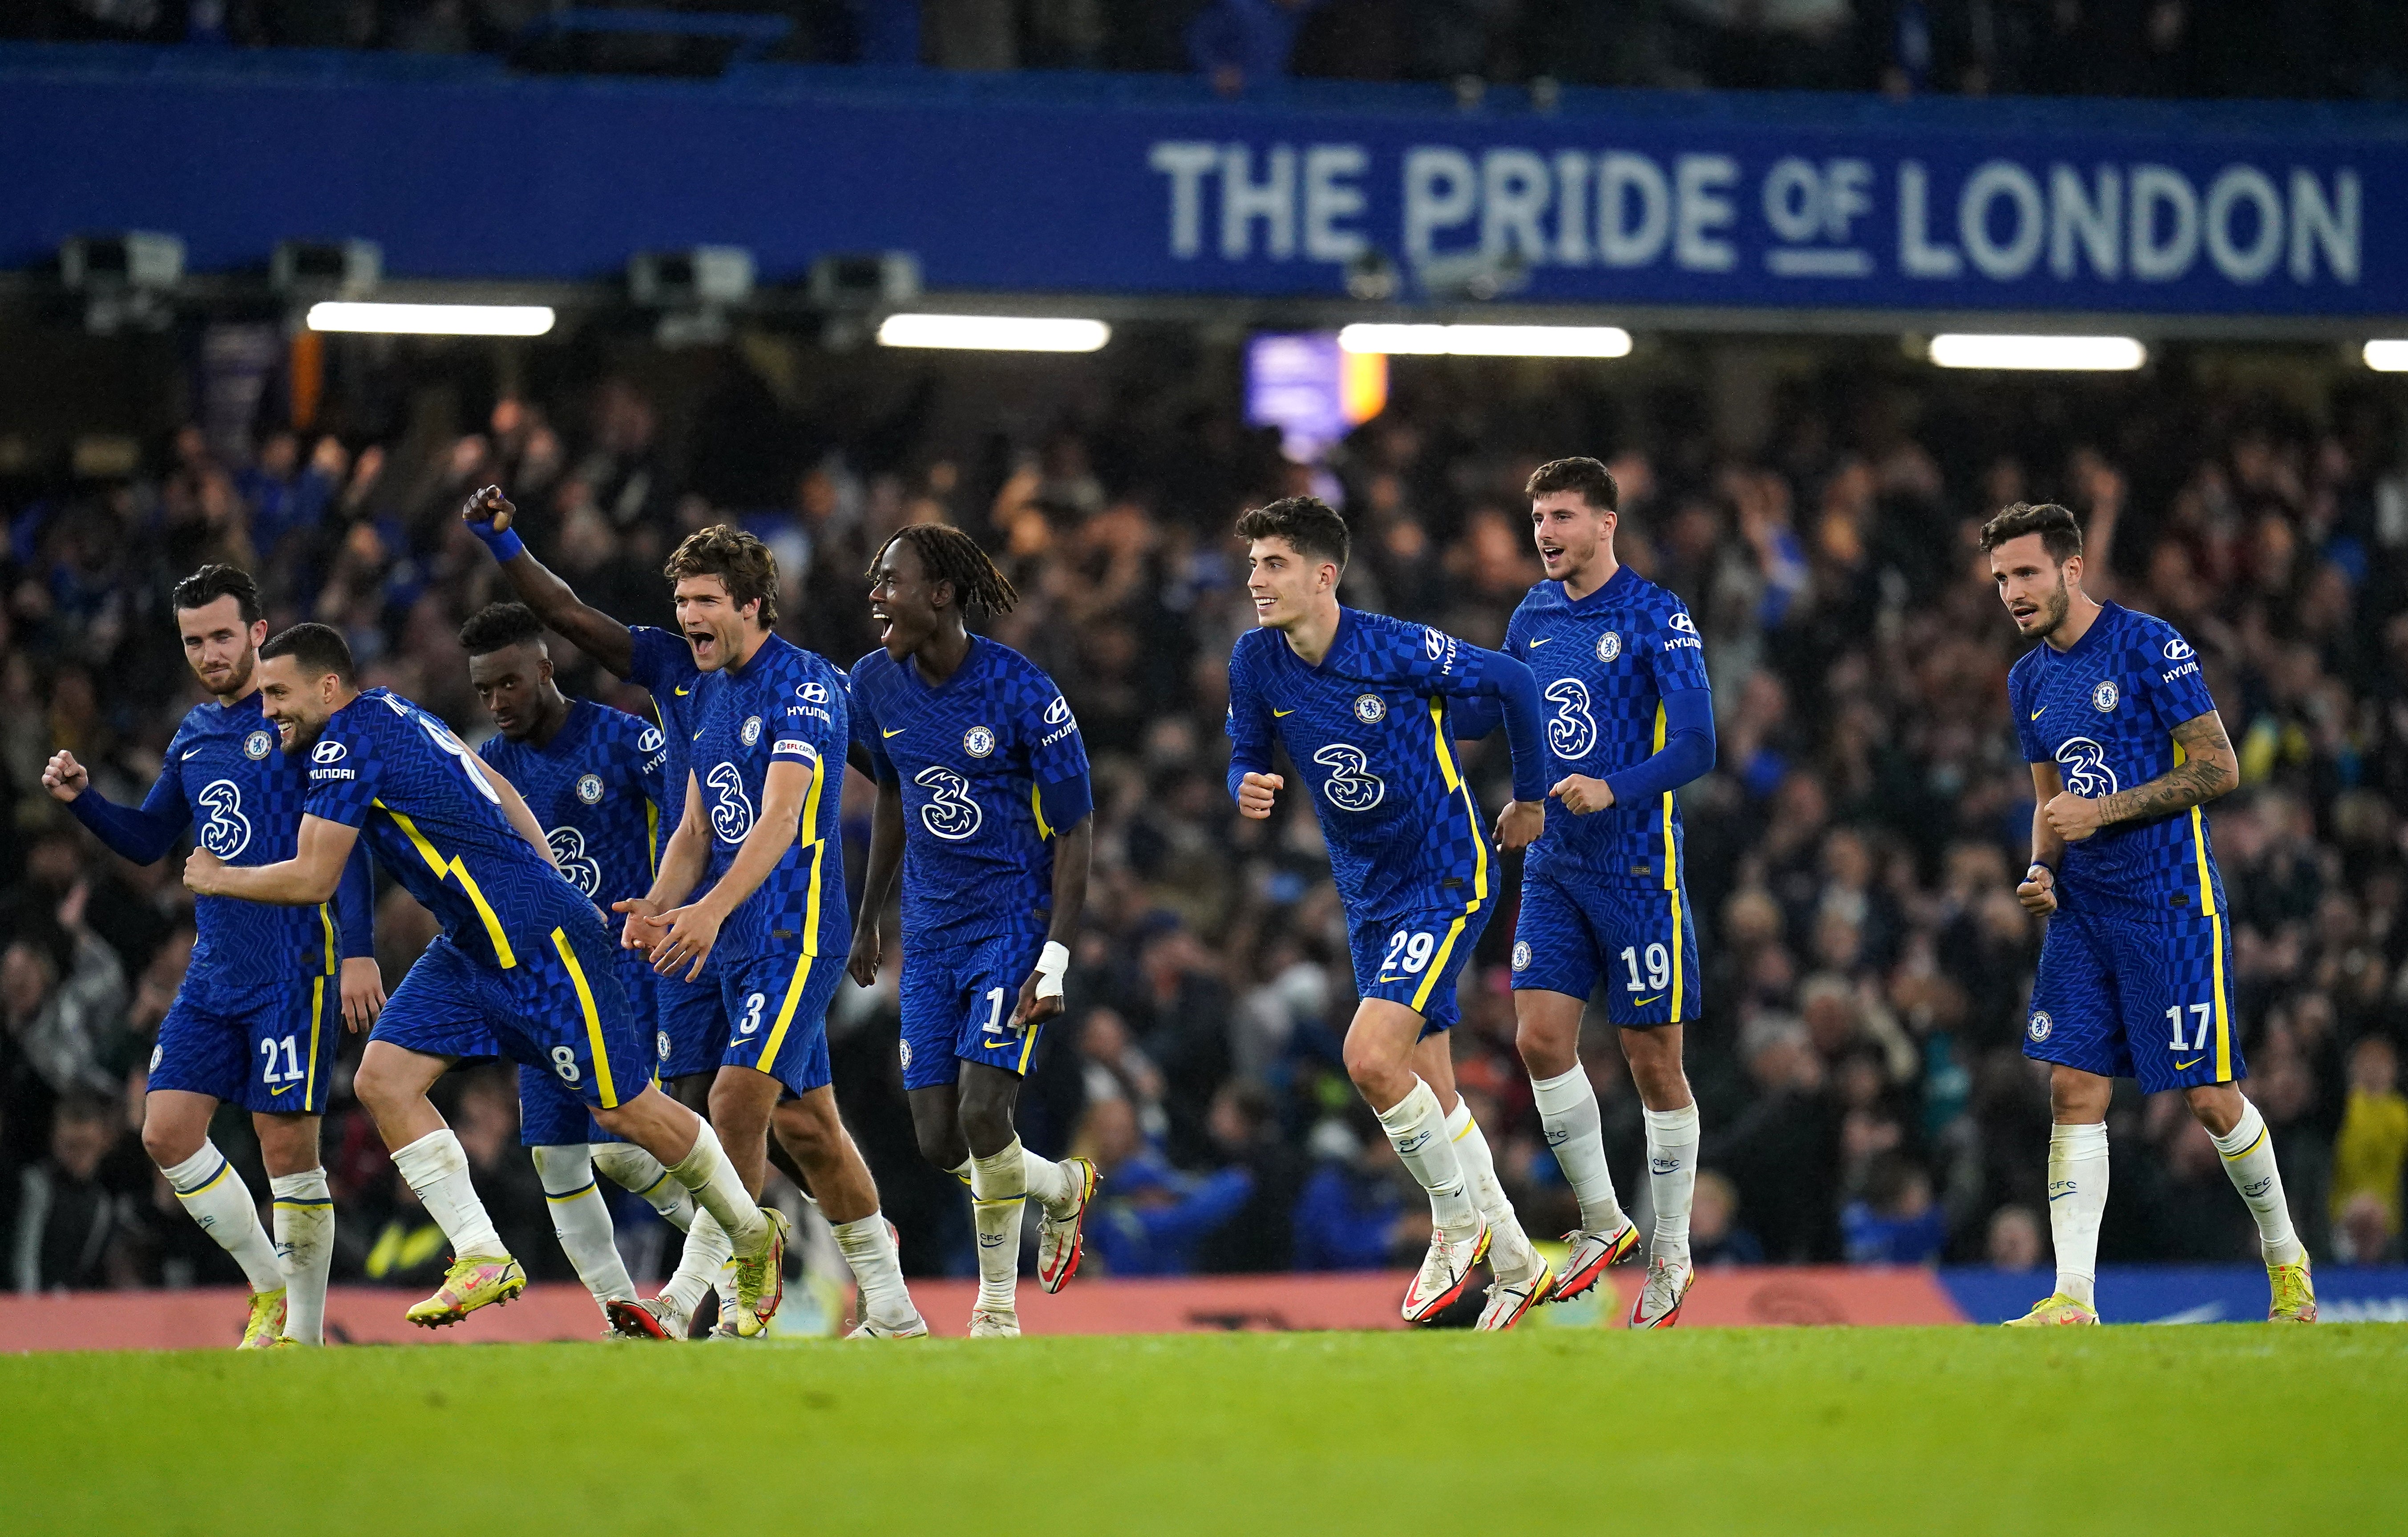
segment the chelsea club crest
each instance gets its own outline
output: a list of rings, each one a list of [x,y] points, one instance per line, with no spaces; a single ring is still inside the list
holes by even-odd
[[[2116,684],[2111,680],[2102,680],[2095,688],[2091,695],[2091,703],[2100,713],[2111,712],[2115,706],[2120,697]]]
[[[1365,724],[1375,724],[1383,720],[1388,710],[1384,701],[1375,694],[1368,693],[1358,696],[1354,704],[1354,712],[1358,719]]]
[[[996,739],[992,731],[984,725],[976,725],[966,731],[963,740],[963,748],[970,757],[982,758],[991,755],[996,746]]]
[[[759,716],[751,716],[745,720],[738,733],[741,744],[749,747],[756,743],[760,736],[762,721]]]
[[[245,740],[244,750],[246,757],[253,761],[263,760],[271,749],[275,740],[275,733],[265,729],[252,732]]]
[[[2053,1022],[2049,1014],[2037,1010],[2029,1018],[2027,1029],[2028,1037],[2034,1043],[2046,1042],[2053,1031]]]
[[[576,786],[576,792],[581,803],[591,805],[598,803],[602,796],[604,788],[600,776],[589,773],[579,779]]]
[[[1623,641],[1618,633],[1610,631],[1600,636],[1597,644],[1596,652],[1600,662],[1611,663],[1617,660],[1623,649]]]

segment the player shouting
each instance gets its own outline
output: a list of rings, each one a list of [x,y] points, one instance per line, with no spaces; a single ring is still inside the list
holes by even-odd
[[[882,960],[879,918],[900,863],[902,879],[901,1069],[919,1146],[926,1160],[968,1183],[973,1199],[981,1288],[968,1330],[972,1336],[1017,1336],[1016,1283],[1025,1202],[1039,1201],[1039,1283],[1056,1293],[1075,1275],[1097,1174],[1088,1160],[1047,1160],[1024,1148],[1013,1113],[1044,1020],[1061,1013],[1063,979],[1083,905],[1092,850],[1092,787],[1077,721],[1053,680],[1015,650],[967,630],[966,614],[1002,615],[1018,594],[970,536],[947,525],[919,524],[901,529],[872,560],[869,601],[882,644],[852,668],[856,733],[874,764],[878,788],[866,886],[849,960],[853,976],[867,987]]]
[[[318,1142],[337,1048],[337,1012],[354,1032],[373,1022],[385,999],[372,947],[373,891],[364,849],[341,863],[332,904],[293,908],[209,896],[195,903],[196,937],[184,980],[159,1028],[146,1094],[141,1140],[188,1213],[242,1266],[252,1292],[242,1348],[320,1343],[336,1220]],[[190,710],[167,747],[161,774],[138,809],[117,806],[90,788],[87,771],[68,751],[53,755],[42,775],[46,788],[114,852],[143,865],[161,860],[197,815],[199,847],[234,866],[267,865],[293,857],[307,785],[303,765],[279,749],[277,725],[261,712],[257,649],[266,634],[253,578],[231,565],[208,564],[177,585],[171,596],[186,660],[213,700]],[[248,1187],[208,1135],[221,1101],[249,1108],[270,1182],[275,1240],[271,1245]]]
[[[1359,1003],[1343,1046],[1344,1065],[1432,1203],[1435,1227],[1428,1252],[1401,1305],[1407,1322],[1427,1322],[1461,1296],[1472,1268],[1485,1254],[1497,1279],[1479,1326],[1506,1329],[1551,1290],[1555,1274],[1520,1231],[1469,1107],[1455,1095],[1445,1031],[1458,1020],[1455,981],[1493,913],[1497,877],[1475,799],[1454,761],[1452,702],[1484,697],[1499,701],[1512,749],[1515,795],[1499,815],[1496,836],[1507,849],[1526,846],[1546,824],[1540,699],[1527,666],[1423,626],[1340,606],[1335,592],[1349,554],[1349,533],[1338,513],[1312,497],[1291,497],[1244,514],[1235,532],[1249,542],[1249,584],[1259,629],[1240,638],[1230,658],[1230,790],[1243,817],[1268,818],[1284,778],[1271,772],[1275,738],[1306,779],[1348,917]]]
[[[408,1309],[411,1322],[438,1328],[524,1290],[524,1271],[504,1247],[473,1188],[462,1145],[426,1096],[452,1061],[494,1042],[509,1058],[550,1071],[577,1092],[606,1129],[651,1151],[733,1238],[740,1316],[758,1329],[778,1307],[785,1230],[750,1198],[709,1126],[652,1084],[650,1037],[616,982],[614,949],[600,912],[556,869],[544,833],[509,781],[479,760],[434,716],[383,689],[358,690],[348,647],[334,629],[308,622],[280,633],[259,650],[264,709],[283,731],[287,751],[308,757],[309,787],[293,859],[250,869],[227,864],[203,848],[187,861],[185,883],[198,894],[304,905],[324,901],[359,839],[443,928],[388,1001],[353,1081],[403,1175],[452,1244],[454,1259],[436,1294]]]
[[[459,633],[475,690],[499,732],[478,747],[480,756],[516,786],[546,835],[558,869],[591,901],[602,906],[643,894],[652,878],[667,750],[661,729],[608,705],[566,696],[558,688],[541,621],[523,604],[492,604],[469,619]],[[690,1227],[695,1208],[689,1195],[649,1153],[599,1129],[580,1098],[549,1069],[521,1065],[522,1143],[531,1148],[557,1237],[598,1304],[637,1296],[617,1249],[609,1209],[595,1183],[596,1167],[628,1188],[671,1203],[663,1215],[681,1229]],[[617,975],[639,1022],[655,1017],[654,978],[639,951],[620,949]]]
[[[927,1331],[908,1293],[871,1174],[840,1120],[833,1089],[824,1015],[844,973],[840,951],[848,921],[839,807],[850,731],[845,676],[830,663],[775,634],[777,573],[772,554],[752,535],[719,526],[688,536],[668,560],[679,618],[702,676],[695,687],[701,709],[681,819],[648,898],[619,904],[663,974],[695,975],[716,954],[724,1015],[733,1025],[710,1095],[710,1114],[749,1190],[762,1188],[771,1126],[807,1181],[860,1286],[860,1320],[853,1337],[911,1337]],[[622,1333],[682,1336],[673,1300],[610,1305]],[[755,1334],[739,1309],[738,1333]]]
[[[1598,1101],[1577,1052],[1582,1015],[1599,980],[1644,1109],[1654,1224],[1647,1275],[1628,1320],[1632,1328],[1671,1327],[1693,1277],[1688,1239],[1699,1132],[1698,1112],[1683,1067],[1683,1024],[1700,1016],[1698,946],[1685,893],[1682,819],[1673,791],[1712,768],[1715,746],[1712,705],[1698,633],[1681,599],[1617,562],[1612,543],[1618,519],[1618,486],[1596,459],[1571,458],[1542,464],[1527,481],[1535,542],[1545,572],[1509,621],[1505,650],[1530,666],[1551,714],[1544,728],[1555,796],[1572,816],[1555,818],[1526,858],[1512,961],[1518,1041],[1547,1140],[1582,1212],[1556,1298],[1576,1297],[1638,1245],[1639,1232],[1619,1207],[1604,1154]]]
[[[2014,665],[2009,679],[2011,711],[2036,790],[2031,863],[2016,893],[2028,910],[2048,917],[2023,1050],[2051,1066],[2050,1217],[2057,1286],[2014,1326],[2095,1325],[2095,1255],[2108,1188],[2107,1110],[2114,1076],[2137,1076],[2145,1092],[2178,1089],[2216,1146],[2227,1174],[2256,1218],[2272,1289],[2271,1321],[2311,1322],[2317,1316],[2307,1253],[2294,1231],[2266,1121],[2235,1086],[2246,1071],[2230,1016],[2225,897],[2201,806],[2238,784],[2238,763],[2189,644],[2168,623],[2086,594],[2082,534],[2067,508],[2015,503],[1981,531],[2000,595],[2023,636],[2042,640]]]

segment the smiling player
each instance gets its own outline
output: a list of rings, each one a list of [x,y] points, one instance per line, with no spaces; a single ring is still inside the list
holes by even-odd
[[[2010,671],[2010,706],[2036,791],[2031,863],[2016,895],[2031,913],[2049,916],[2023,1049],[2051,1066],[2050,1217],[2057,1266],[2057,1289],[2014,1326],[2096,1325],[2095,1257],[2110,1174],[2105,1119],[2114,1076],[2136,1076],[2146,1092],[2181,1089],[2257,1222],[2272,1290],[2270,1321],[2314,1322],[2316,1313],[2308,1257],[2294,1231],[2263,1115],[2236,1088],[2246,1071],[2229,1011],[2230,938],[2224,926],[2225,898],[2201,807],[2238,784],[2238,763],[2189,644],[2168,623],[2086,594],[2082,534],[2071,513],[2059,505],[2015,503],[1981,531],[1999,594],[2024,638],[2040,640]]]
[[[373,890],[364,849],[348,859],[331,906],[282,907],[208,897],[195,903],[196,938],[183,982],[160,1027],[148,1079],[141,1140],[188,1212],[242,1267],[253,1289],[243,1348],[321,1343],[335,1218],[319,1147],[320,1123],[333,1086],[338,1015],[353,1032],[371,1025],[386,1000],[373,953]],[[188,663],[214,701],[193,708],[169,744],[160,775],[139,809],[117,806],[90,788],[87,772],[68,751],[51,757],[43,782],[111,851],[143,865],[160,860],[198,815],[198,847],[230,863],[255,867],[292,857],[307,787],[303,764],[280,750],[276,724],[262,714],[257,649],[267,634],[251,576],[221,563],[205,566],[176,586],[171,599]],[[220,1102],[251,1109],[272,1193],[275,1243],[271,1247],[248,1187],[208,1135]]]
[[[899,862],[904,889],[900,1048],[905,1087],[922,1155],[971,1188],[982,1282],[968,1331],[974,1336],[1017,1336],[1016,1279],[1025,1199],[1039,1201],[1039,1282],[1057,1293],[1079,1270],[1083,1220],[1097,1184],[1094,1165],[1082,1158],[1055,1162],[1025,1150],[1014,1127],[1014,1108],[1044,1020],[1061,1013],[1063,978],[1082,910],[1092,850],[1092,787],[1076,719],[1054,681],[1018,652],[967,630],[965,612],[1008,613],[1018,595],[968,534],[939,524],[901,529],[871,562],[869,600],[882,646],[855,662],[852,675],[858,737],[872,760],[879,787],[866,888],[850,956],[851,974],[866,988],[875,979],[882,953],[878,923]]]
[[[1497,839],[1506,849],[1525,847],[1545,827],[1545,782],[1539,694],[1526,664],[1429,628],[1340,606],[1335,592],[1349,554],[1349,533],[1338,513],[1314,498],[1294,496],[1245,513],[1236,530],[1249,544],[1249,589],[1260,628],[1239,638],[1230,661],[1228,788],[1243,817],[1268,818],[1285,780],[1271,771],[1273,741],[1283,744],[1309,789],[1347,915],[1359,1003],[1342,1046],[1346,1069],[1433,1204],[1434,1231],[1426,1256],[1401,1305],[1407,1322],[1427,1323],[1462,1295],[1473,1266],[1487,1255],[1496,1279],[1479,1327],[1504,1330],[1549,1294],[1555,1274],[1520,1231],[1469,1106],[1456,1097],[1445,1031],[1459,1019],[1455,983],[1494,911],[1497,879],[1476,803],[1454,759],[1452,709],[1457,701],[1498,700],[1511,744],[1515,796],[1498,818]]]
[[[437,718],[384,689],[358,690],[348,646],[329,626],[304,622],[260,648],[264,709],[282,730],[287,751],[308,757],[310,786],[292,859],[255,868],[235,867],[200,849],[186,862],[185,884],[198,894],[301,906],[325,901],[355,845],[365,839],[387,870],[443,927],[389,1001],[353,1081],[402,1174],[452,1245],[454,1259],[436,1294],[408,1309],[410,1322],[439,1328],[523,1293],[526,1275],[500,1241],[471,1182],[464,1147],[427,1097],[452,1062],[496,1045],[511,1060],[550,1071],[576,1092],[604,1127],[657,1157],[733,1239],[740,1315],[760,1326],[778,1308],[784,1234],[752,1202],[708,1125],[652,1083],[652,1032],[636,1017],[616,979],[615,951],[598,909],[557,870],[547,837],[508,779],[480,761]]]
[[[1638,1229],[1621,1213],[1606,1161],[1598,1100],[1576,1053],[1583,1013],[1599,981],[1643,1107],[1655,1222],[1646,1276],[1628,1319],[1634,1329],[1674,1325],[1690,1281],[1689,1224],[1699,1132],[1697,1108],[1683,1068],[1683,1025],[1701,1014],[1698,943],[1684,888],[1682,825],[1674,790],[1712,768],[1714,753],[1713,708],[1698,634],[1682,601],[1615,561],[1618,486],[1598,460],[1574,457],[1541,465],[1527,481],[1535,541],[1546,572],[1509,621],[1505,650],[1529,664],[1553,712],[1545,727],[1555,796],[1571,816],[1554,818],[1526,859],[1512,960],[1519,1045],[1549,1145],[1581,1204],[1559,1298],[1576,1297],[1639,1244]]]

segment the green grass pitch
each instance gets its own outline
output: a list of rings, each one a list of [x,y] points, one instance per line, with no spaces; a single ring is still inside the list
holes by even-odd
[[[2408,1328],[2371,1324],[2106,1329],[2028,1333],[1966,1328],[1394,1334],[1253,1334],[763,1345],[508,1345],[277,1353],[69,1354],[0,1358],[0,1525],[12,1533],[738,1533],[1555,1532],[2067,1533],[2375,1533],[2408,1524]]]

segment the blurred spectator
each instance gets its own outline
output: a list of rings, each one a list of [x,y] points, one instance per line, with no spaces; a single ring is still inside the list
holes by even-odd
[[[1764,1249],[1755,1235],[1738,1223],[1738,1194],[1730,1180],[1711,1168],[1699,1172],[1693,1200],[1691,1225],[1691,1256],[1698,1268],[1763,1263]]]
[[[1866,1176],[1864,1196],[1844,1207],[1841,1218],[1848,1261],[1858,1264],[1928,1264],[1937,1261],[1948,1237],[1944,1215],[1933,1202],[1929,1178],[1923,1169],[1898,1153],[1883,1153],[1873,1160]]]
[[[2029,1271],[2041,1268],[2048,1256],[2042,1221],[2029,1207],[2017,1204],[2000,1207],[1992,1217],[1988,1227],[1985,1257],[1989,1266],[2005,1271]]]
[[[129,1227],[122,1200],[99,1179],[102,1163],[119,1139],[119,1109],[108,1099],[79,1093],[62,1100],[54,1109],[48,1156],[21,1174],[9,1254],[13,1289],[22,1294],[108,1286],[112,1247]]]
[[[1304,1271],[1372,1269],[1391,1264],[1414,1242],[1399,1181],[1402,1170],[1388,1141],[1373,1121],[1368,1130],[1359,1124],[1366,1117],[1332,1117],[1315,1126],[1308,1146],[1314,1163],[1295,1208],[1293,1219],[1295,1268]]]
[[[2334,1144],[2330,1203],[2335,1223],[2347,1236],[2352,1259],[2361,1259],[2360,1246],[2372,1239],[2375,1251],[2395,1251],[2401,1233],[2402,1167],[2408,1167],[2408,1100],[2399,1092],[2397,1052],[2389,1040],[2372,1035],[2357,1043],[2349,1058],[2349,1093],[2341,1129]],[[2366,1214],[2379,1212],[2379,1224]]]

